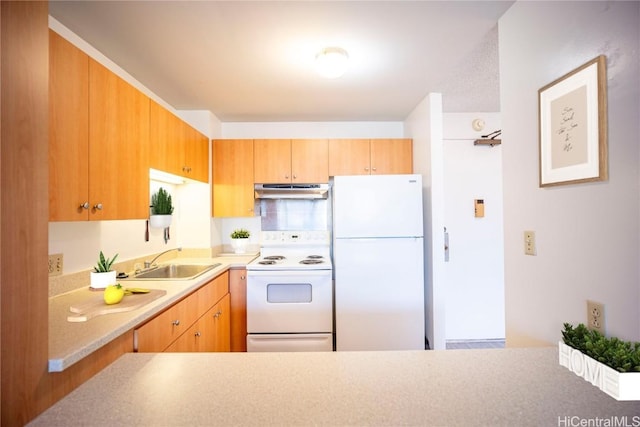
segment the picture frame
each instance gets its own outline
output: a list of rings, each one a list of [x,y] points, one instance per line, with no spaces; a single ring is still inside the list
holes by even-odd
[[[600,55],[574,70],[538,90],[539,110],[539,186],[542,187],[608,180],[607,102],[606,56]]]

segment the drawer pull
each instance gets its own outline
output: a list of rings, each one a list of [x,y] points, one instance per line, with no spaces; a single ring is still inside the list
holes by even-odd
[[[180,325],[180,323],[179,319],[177,319],[173,321],[172,324],[172,325],[176,326]]]

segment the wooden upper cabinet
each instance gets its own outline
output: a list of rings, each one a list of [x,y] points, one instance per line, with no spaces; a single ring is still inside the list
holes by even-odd
[[[149,98],[94,60],[89,60],[89,148],[89,162],[90,174],[89,197],[91,219],[100,220],[127,219],[143,219],[148,217],[149,187]]]
[[[89,210],[80,206],[88,202],[89,182],[89,56],[50,29],[49,34],[49,197],[49,221],[76,221],[89,219]]]
[[[254,177],[256,183],[287,183],[291,182],[291,140],[287,139],[256,139],[254,142]]]
[[[78,221],[95,220],[142,219],[148,217],[149,191],[149,152],[148,148],[149,100],[146,96],[121,79],[54,32],[50,30],[50,71],[49,200],[49,221]]]
[[[212,145],[213,180],[212,187],[212,213],[214,217],[231,217],[254,216],[254,140],[213,140]]]
[[[328,183],[328,140],[320,139],[262,139],[254,141],[254,175],[256,183]]]
[[[372,139],[370,146],[371,174],[408,174],[413,173],[413,160],[412,139]]]
[[[393,174],[408,174],[413,172],[412,139],[331,139],[329,143],[329,176],[348,175]]]
[[[370,143],[369,139],[331,139],[329,142],[329,176],[350,175],[370,175]]]
[[[291,160],[292,182],[297,183],[327,183],[329,180],[328,165],[328,140],[324,139],[296,139],[291,141]]]
[[[199,181],[209,183],[209,138],[199,132],[184,122],[183,131],[186,134],[184,155],[183,176]]]
[[[209,182],[209,139],[193,128],[169,111],[154,101],[150,103],[150,144],[151,148],[150,159],[150,167],[155,169],[203,182]]]
[[[179,142],[181,135],[179,124],[179,120],[170,112],[154,101],[150,101],[150,127],[149,131],[150,139],[150,167],[156,169],[173,174],[178,175],[181,173],[182,161],[182,148]]]

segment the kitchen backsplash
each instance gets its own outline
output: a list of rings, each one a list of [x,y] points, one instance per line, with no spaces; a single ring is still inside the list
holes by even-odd
[[[310,230],[330,230],[330,204],[328,199],[307,200],[295,199],[263,199],[260,203],[261,229],[265,231]]]

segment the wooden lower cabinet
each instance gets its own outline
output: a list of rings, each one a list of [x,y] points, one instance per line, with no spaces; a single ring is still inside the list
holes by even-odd
[[[146,323],[134,330],[134,350],[138,352],[189,351],[229,351],[230,343],[229,273],[225,272],[189,295]]]
[[[247,332],[246,309],[246,269],[230,269],[229,286],[231,309],[231,333],[230,340],[231,346],[230,351],[235,352],[246,352],[246,338]]]
[[[230,297],[228,293],[214,306],[210,309],[199,319],[183,334],[166,349],[165,352],[230,352],[230,346],[229,332],[230,322]]]

